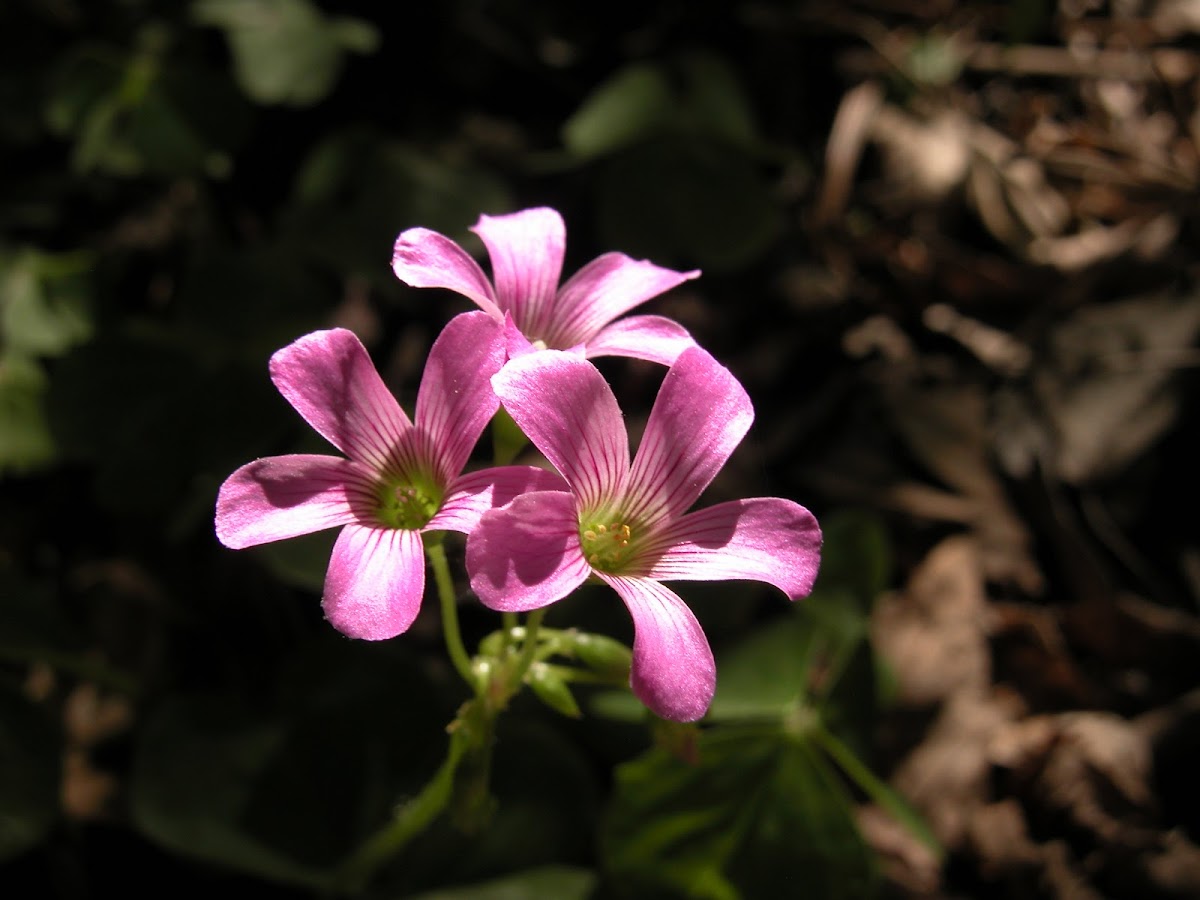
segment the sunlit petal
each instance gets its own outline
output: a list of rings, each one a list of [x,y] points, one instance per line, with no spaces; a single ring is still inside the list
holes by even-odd
[[[410,421],[382,380],[362,343],[351,331],[341,328],[310,333],[275,353],[270,359],[270,374],[279,391],[312,427],[346,455],[379,469],[384,466],[391,451],[411,427]]]
[[[542,607],[566,596],[583,583],[591,572],[580,550],[577,515],[573,496],[565,492],[544,491],[523,494],[504,507],[485,512],[467,539],[466,564],[472,589],[484,604],[493,609],[504,611],[524,611]]]
[[[585,507],[602,506],[622,491],[629,468],[628,438],[621,413],[611,389],[596,367],[577,353],[547,350],[528,354],[512,360],[491,381],[505,407],[522,430],[571,485]]]
[[[791,501],[778,498],[753,498],[726,502],[692,512],[667,525],[657,537],[666,547],[651,566],[649,577],[665,580],[756,580],[775,585],[793,600],[805,596],[811,591],[819,566],[822,535],[815,517],[805,508]]]
[[[239,549],[311,533],[356,521],[352,499],[367,497],[369,478],[361,466],[341,458],[309,455],[295,455],[263,458],[240,467],[221,485],[216,506],[215,521],[217,538],[227,547]]]
[[[498,408],[499,402],[492,389],[490,379],[500,368],[506,357],[503,325],[483,312],[462,313],[449,321],[432,346],[427,358],[418,395],[414,419],[417,426],[429,436],[436,454],[441,477],[447,480],[461,472],[481,434]]]
[[[573,275],[562,287],[555,303],[550,333],[545,336],[551,346],[561,348],[587,342],[597,334],[601,328],[626,312],[685,281],[698,277],[700,271],[680,272],[664,268],[644,260],[634,260],[622,253],[606,253],[590,262]]]
[[[651,522],[678,517],[692,505],[716,475],[747,432],[753,420],[753,409],[745,390],[732,374],[705,351],[697,347],[684,350],[665,376],[633,462],[625,508],[631,517]]]
[[[477,525],[480,518],[486,511],[503,506],[522,494],[537,491],[567,491],[567,484],[558,474],[533,466],[502,466],[462,474],[451,482],[440,509],[427,525],[425,530],[449,530],[469,534]]]
[[[326,617],[335,628],[351,637],[369,640],[388,639],[404,632],[409,628],[419,611],[424,591],[425,567],[422,538],[419,532],[401,529],[386,529],[353,524],[344,528],[334,546],[326,577],[323,606]]]
[[[630,683],[634,693],[645,705],[662,718],[683,722],[695,721],[704,716],[715,692],[716,676],[715,662],[707,639],[698,621],[682,600],[667,587],[649,578],[617,577],[598,572],[598,577],[612,586],[624,601],[633,619],[635,632]]]
[[[641,315],[622,318],[603,328],[585,344],[586,354],[589,358],[604,356],[621,356],[647,360],[669,366],[673,364],[682,351],[697,344],[689,332],[675,321],[665,317],[652,315]]]
[[[552,208],[538,207],[496,217],[483,215],[472,229],[486,245],[491,263],[498,305],[504,310],[510,312],[523,333],[533,341],[540,337],[546,326],[546,318],[558,287],[565,248],[565,226],[560,215]]]
[[[491,283],[476,261],[457,243],[444,235],[426,228],[413,228],[400,233],[394,245],[392,265],[394,273],[403,282],[413,287],[424,288],[444,288],[465,296],[498,321],[502,318]]]

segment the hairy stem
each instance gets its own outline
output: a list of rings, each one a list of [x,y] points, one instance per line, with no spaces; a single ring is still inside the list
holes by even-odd
[[[477,694],[479,687],[471,665],[471,661],[463,643],[458,620],[456,600],[453,582],[450,572],[444,546],[441,542],[426,542],[426,554],[432,568],[439,597],[445,642],[450,657],[457,671]]]

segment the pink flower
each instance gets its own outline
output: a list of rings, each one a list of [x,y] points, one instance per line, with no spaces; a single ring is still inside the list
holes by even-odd
[[[442,287],[462,294],[500,321],[511,316],[510,352],[513,356],[534,347],[561,349],[581,349],[588,358],[605,355],[635,357],[670,365],[684,348],[695,345],[687,330],[670,319],[650,314],[617,318],[655,296],[699,275],[698,271],[680,273],[614,252],[595,258],[559,288],[565,245],[565,226],[560,215],[550,208],[533,208],[500,217],[482,215],[472,230],[483,240],[491,261],[495,288],[473,258],[460,245],[441,234],[422,227],[401,232],[394,246],[393,269],[400,280],[414,287]]]
[[[270,373],[277,388],[304,419],[348,458],[305,454],[263,458],[237,469],[219,490],[215,519],[217,537],[227,547],[238,549],[341,526],[327,572],[322,608],[332,624],[348,636],[373,640],[389,638],[406,631],[418,613],[424,590],[425,569],[423,533],[438,530],[470,531],[484,510],[507,502],[524,490],[563,487],[557,475],[532,467],[516,466],[461,473],[473,447],[499,405],[488,381],[504,362],[495,321],[480,311],[452,318],[431,348],[417,396],[415,422],[409,420],[383,382],[358,338],[346,329],[318,331],[301,338],[271,356]]]
[[[792,501],[776,498],[744,498],[687,513],[745,435],[754,417],[748,396],[732,374],[699,347],[683,351],[664,379],[632,466],[627,433],[613,393],[595,366],[575,355],[550,350],[514,358],[491,381],[502,403],[529,438],[566,479],[571,491],[533,491],[516,497],[509,505],[485,512],[468,538],[466,560],[472,587],[485,605],[505,612],[540,608],[568,595],[591,576],[611,586],[626,604],[635,625],[631,685],[635,694],[660,717],[692,722],[705,714],[715,690],[715,666],[707,639],[689,608],[661,581],[751,579],[771,583],[793,600],[809,593],[818,570],[821,533],[813,514]]]

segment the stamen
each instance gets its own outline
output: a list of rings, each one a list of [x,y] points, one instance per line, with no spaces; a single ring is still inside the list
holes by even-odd
[[[382,526],[396,529],[415,530],[424,527],[441,506],[443,493],[432,479],[413,478],[403,480],[397,479],[384,481],[378,487],[375,515]]]
[[[620,521],[613,521],[607,524],[598,522],[580,530],[580,539],[585,559],[593,567],[604,571],[615,572],[628,562],[633,532],[631,526]]]

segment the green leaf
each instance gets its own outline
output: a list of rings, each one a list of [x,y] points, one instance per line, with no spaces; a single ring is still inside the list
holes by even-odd
[[[280,582],[309,592],[318,596],[322,594],[333,546],[341,529],[329,529],[282,541],[277,541],[254,548],[251,552],[256,555]]]
[[[46,109],[47,124],[60,135],[75,139],[72,162],[76,172],[99,172],[120,177],[134,177],[146,174],[165,176],[200,173],[215,177],[226,175],[232,165],[230,152],[239,144],[246,131],[248,106],[226,76],[168,58],[170,33],[160,26],[148,25],[138,33],[138,46],[131,51],[87,43],[62,59],[51,82]]]
[[[175,700],[152,717],[145,730],[131,789],[132,818],[137,828],[157,842],[175,852],[253,872],[277,880],[318,885],[328,883],[320,871],[271,848],[238,827],[257,775],[286,743],[286,730],[280,723],[261,719],[246,711],[235,713],[227,703],[215,699],[208,701]]]
[[[623,69],[593,92],[563,126],[563,140],[568,150],[585,159],[600,156],[665,130],[675,108],[675,99],[665,76],[656,66],[636,64]]]
[[[345,52],[371,53],[378,47],[379,34],[367,21],[347,18],[327,18],[309,0],[197,0],[192,7],[192,17],[201,24],[221,27],[225,32],[233,54],[236,78],[247,95],[257,102],[267,105],[307,106],[318,102],[331,92],[341,71]]]
[[[691,130],[704,133],[750,149],[759,139],[750,101],[733,68],[722,58],[714,54],[703,52],[692,52],[682,56],[678,62],[682,82],[686,87],[684,110]]]
[[[801,737],[770,728],[709,730],[701,738],[699,764],[689,766],[658,750],[619,767],[615,794],[600,834],[604,870],[622,897],[750,898],[803,895],[826,898],[857,898],[873,896],[876,881],[872,856],[855,827],[850,799],[823,757]]]
[[[86,253],[52,254],[27,249],[0,257],[0,336],[5,351],[30,356],[55,356],[88,339],[92,333],[88,286],[85,277],[92,264],[91,255]]]
[[[824,518],[821,523],[824,539],[818,587],[834,587],[851,591],[859,609],[865,612],[873,608],[876,598],[888,587],[893,565],[890,543],[886,529],[878,517],[869,513],[853,511],[838,511]]]
[[[512,463],[517,457],[529,444],[528,438],[512,418],[502,405],[493,416],[490,429],[492,438],[494,463],[498,465],[507,465]]]
[[[628,690],[602,690],[591,694],[587,701],[587,706],[590,712],[598,717],[620,722],[641,722],[645,720],[647,712],[645,706]]]
[[[263,372],[265,355],[255,362],[253,377],[218,356],[214,363],[201,355],[229,350],[213,341],[190,346],[187,334],[176,330],[163,338],[156,335],[103,336],[63,357],[56,365],[47,400],[47,412],[63,456],[95,462],[94,496],[105,508],[124,514],[155,515],[180,527],[196,527],[201,513],[210,526],[216,484],[239,465],[277,445],[292,416]],[[182,513],[190,518],[176,523],[175,518]],[[296,433],[305,433],[298,422]]]
[[[718,661],[718,685],[708,718],[718,721],[745,719],[782,719],[798,706],[822,703],[836,687],[856,653],[864,644],[867,634],[868,620],[848,591],[815,589],[811,595],[791,610],[742,638],[722,653]]]
[[[157,843],[177,853],[280,881],[327,889],[334,887],[336,866],[359,842],[389,820],[396,798],[418,791],[444,747],[413,740],[413,734],[439,734],[446,713],[423,674],[390,646],[365,647],[340,641],[318,644],[318,652],[299,655],[281,675],[282,698],[270,711],[252,708],[233,695],[175,696],[149,718],[137,749],[129,794],[135,826]]]
[[[454,236],[477,218],[481,210],[502,211],[510,207],[508,191],[496,177],[482,168],[376,134],[365,128],[332,135],[316,147],[306,159],[296,179],[294,193],[287,212],[286,226],[291,239],[302,245],[304,253],[342,271],[347,269],[393,286],[396,281],[387,264],[398,232],[416,224]]]
[[[811,732],[814,739],[848,778],[876,804],[906,828],[940,860],[944,854],[942,847],[926,821],[903,797],[871,772],[846,745],[824,727],[818,727]]]
[[[815,589],[798,612],[812,635],[813,651],[808,687],[810,696],[820,702],[829,696],[839,684],[858,651],[866,646],[869,624],[868,616],[858,605],[853,594],[846,590],[832,587],[828,589]]]
[[[60,733],[45,711],[36,707],[20,694],[0,682],[0,862],[14,858],[40,842],[58,819],[59,785],[62,750]]]
[[[692,52],[661,63],[636,63],[623,68],[589,95],[563,126],[562,137],[567,150],[582,159],[592,159],[668,134],[684,135],[691,139],[716,139],[750,147],[758,140],[750,105],[733,69],[723,59],[710,53]]]
[[[47,378],[37,363],[19,356],[3,355],[0,359],[0,475],[9,471],[23,472],[42,467],[54,461],[57,455],[57,446],[50,430],[44,405],[44,398],[47,388]]]
[[[411,900],[532,900],[536,898],[552,898],[556,900],[588,900],[592,895],[597,882],[596,874],[590,870],[567,866],[543,866],[472,885],[438,890],[417,895]]]
[[[816,636],[799,615],[782,615],[769,624],[749,633],[719,655],[717,665],[718,679],[716,692],[707,717],[713,721],[761,718],[779,720],[805,697]]]
[[[958,78],[962,70],[967,53],[966,49],[951,35],[944,35],[932,32],[922,36],[913,42],[908,51],[904,61],[907,74],[920,86],[927,87],[949,85]]]

